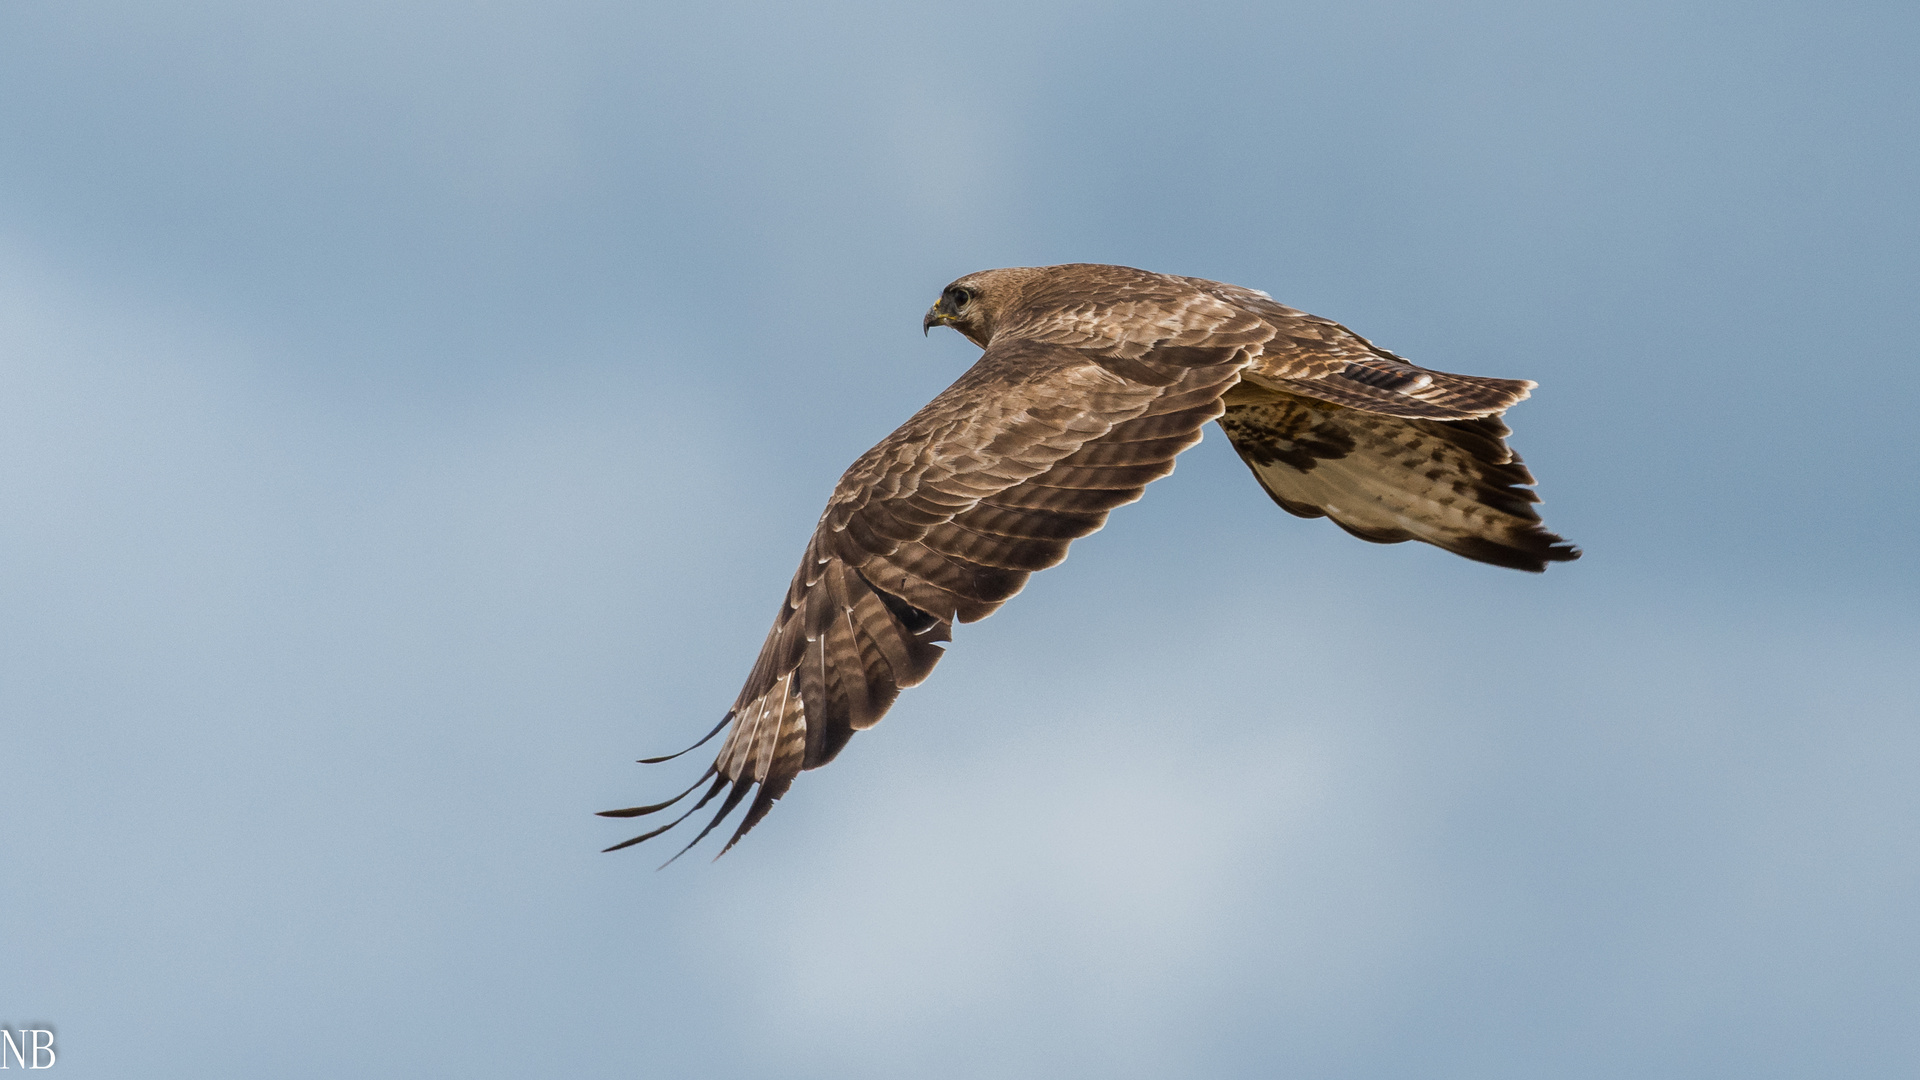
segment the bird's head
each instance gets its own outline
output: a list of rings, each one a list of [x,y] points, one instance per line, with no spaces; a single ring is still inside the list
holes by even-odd
[[[989,344],[1003,315],[1010,311],[1020,298],[1026,285],[1040,275],[1040,268],[1005,268],[982,271],[959,278],[945,288],[923,319],[923,332],[937,325],[951,326],[983,349]]]

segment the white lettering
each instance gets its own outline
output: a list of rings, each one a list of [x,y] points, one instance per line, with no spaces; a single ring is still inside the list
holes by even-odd
[[[46,1029],[34,1029],[30,1032],[33,1037],[31,1047],[33,1062],[27,1067],[34,1069],[51,1068],[55,1061],[55,1054],[53,1048],[53,1031]],[[43,1050],[46,1056],[46,1061],[44,1065],[40,1064],[40,1056]],[[41,1042],[41,1036],[45,1036],[45,1043]]]
[[[13,1032],[5,1028],[0,1028],[0,1071],[10,1068],[6,1063],[6,1055],[8,1050],[12,1051],[15,1058],[23,1068],[27,1067],[26,1057],[21,1052],[22,1046],[15,1043]]]

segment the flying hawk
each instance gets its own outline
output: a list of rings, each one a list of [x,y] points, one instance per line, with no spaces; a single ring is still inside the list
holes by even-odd
[[[856,731],[875,726],[900,693],[929,676],[955,623],[982,620],[1019,591],[1030,574],[1063,561],[1071,541],[1101,529],[1110,510],[1136,500],[1216,420],[1264,489],[1281,508],[1300,517],[1325,517],[1359,538],[1380,543],[1422,540],[1473,560],[1535,572],[1581,553],[1540,524],[1530,471],[1506,445],[1502,412],[1528,396],[1534,382],[1451,374],[1419,367],[1332,322],[1280,304],[1256,289],[1117,266],[1071,264],[981,271],[952,282],[925,316],[922,329],[948,325],[985,350],[974,367],[845,471],[832,494],[745,686],[722,720],[696,747],[729,728],[716,760],[692,786],[666,802],[603,813],[621,818],[655,814],[712,781],[696,805],[671,823],[605,850],[618,850],[661,834],[726,791],[720,809],[683,854],[758,790],[722,854],[764,817],[801,771],[831,762]]]

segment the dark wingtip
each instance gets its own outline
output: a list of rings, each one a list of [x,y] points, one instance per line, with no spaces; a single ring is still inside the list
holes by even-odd
[[[600,850],[602,854],[615,852],[648,840],[671,828],[671,824]]]
[[[1480,536],[1467,536],[1439,545],[1456,554],[1472,560],[1531,573],[1543,573],[1551,563],[1572,561],[1582,557],[1580,549],[1556,535],[1537,529],[1517,538],[1503,542]]]
[[[727,797],[714,817],[698,835],[677,853],[656,869],[663,870],[696,845],[717,827],[739,804],[748,790],[753,787],[753,781],[743,778],[735,781]],[[723,776],[719,782],[726,781]]]
[[[741,822],[720,852],[714,857],[715,861],[725,854],[752,828],[768,815],[773,805],[791,785],[792,778],[788,777],[782,781],[775,781],[771,776],[768,781],[763,783],[748,811]]]
[[[734,717],[734,712],[730,709],[717,726],[695,743],[679,752],[667,755],[642,759],[638,759],[638,763],[645,764],[653,764],[666,762],[688,753],[709,741],[723,729]]]
[[[686,814],[682,817],[648,832],[604,849],[600,853],[611,853],[638,844],[661,834],[671,829],[685,819]]]
[[[1529,565],[1518,567],[1535,573],[1543,573],[1550,564],[1576,561],[1582,557],[1583,551],[1572,543],[1553,537],[1555,543],[1534,553],[1534,561]]]
[[[664,801],[644,806],[597,812],[597,816],[613,818],[629,818],[643,816],[657,812],[673,805],[697,788],[710,776],[717,772],[717,764],[711,766],[694,783],[677,795]]]
[[[665,825],[603,850],[602,854],[617,851],[655,837],[673,828],[711,801],[728,781],[725,777],[718,777],[710,789],[696,803],[680,816]],[[718,769],[711,769],[701,780],[712,774]]]

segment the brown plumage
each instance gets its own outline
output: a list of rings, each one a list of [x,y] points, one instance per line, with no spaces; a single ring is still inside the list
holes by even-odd
[[[830,762],[855,732],[877,724],[901,690],[927,678],[954,623],[981,620],[1020,590],[1029,574],[1064,560],[1070,541],[1098,530],[1115,507],[1134,501],[1216,419],[1270,497],[1293,515],[1329,518],[1354,535],[1384,544],[1419,539],[1481,562],[1533,571],[1579,557],[1578,550],[1540,525],[1528,470],[1506,446],[1501,413],[1528,395],[1532,382],[1448,374],[1418,367],[1335,324],[1236,286],[1115,266],[1073,264],[983,271],[961,278],[944,290],[922,325],[949,325],[986,350],[974,367],[845,471],[825,509],[757,661],[733,706],[707,739],[729,730],[715,761],[691,788],[662,803],[603,813],[632,818],[663,810],[712,780],[693,808],[667,825],[607,849],[618,850],[664,832],[725,792],[721,808],[688,849],[754,794],[722,854],[765,815],[801,772]]]

